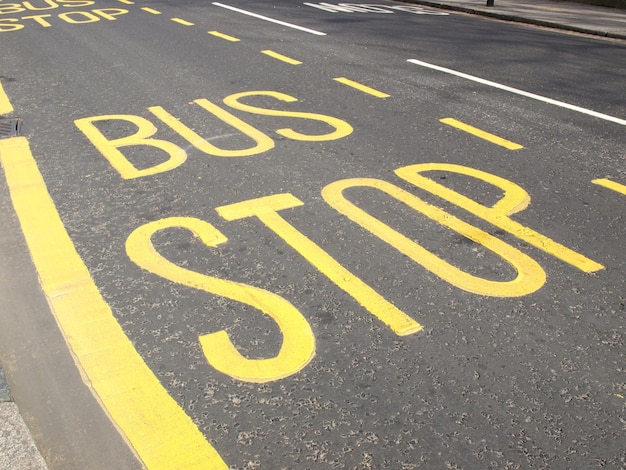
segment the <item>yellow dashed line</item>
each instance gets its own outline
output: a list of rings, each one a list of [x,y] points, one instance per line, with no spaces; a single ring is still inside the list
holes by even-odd
[[[0,115],[12,113],[14,109],[9,100],[3,88],[1,82],[0,85]]]
[[[155,15],[160,15],[161,13],[160,11],[147,7],[143,7],[142,10]]]
[[[171,18],[171,20],[177,23],[187,26],[194,26],[194,23],[190,22],[187,21],[180,18]]]
[[[263,50],[262,53],[269,56],[282,61],[288,63],[292,65],[299,65],[303,63],[299,61],[283,55],[270,50]]]
[[[469,125],[452,118],[444,118],[439,121],[473,135],[510,150],[517,150],[523,148],[523,146],[482,130]]]
[[[121,3],[127,4],[129,5],[133,5],[136,3],[130,0],[117,0]]]
[[[592,183],[599,185],[625,195],[626,195],[626,186],[616,182],[610,180],[605,178],[606,179],[598,179],[592,180]]]
[[[380,98],[386,98],[391,96],[387,94],[379,91],[372,88],[349,79],[342,77],[334,78],[335,81],[359,90],[363,92],[374,96]]]
[[[217,31],[209,31],[208,34],[227,40],[227,41],[236,42],[241,41],[238,38],[221,33]]]

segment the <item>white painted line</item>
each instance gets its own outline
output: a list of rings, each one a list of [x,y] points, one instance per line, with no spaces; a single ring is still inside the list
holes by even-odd
[[[408,62],[418,65],[436,70],[463,78],[496,88],[540,101],[564,108],[592,116],[626,126],[626,120],[597,112],[584,108],[528,92],[474,76],[421,61],[414,59],[409,59]]]
[[[254,13],[227,5],[221,4],[222,3],[213,2],[212,4],[216,6],[224,8],[237,12],[260,19],[270,22],[285,26],[302,31],[312,34],[317,35],[324,36],[327,34],[322,32],[310,29],[289,23],[274,19]]]

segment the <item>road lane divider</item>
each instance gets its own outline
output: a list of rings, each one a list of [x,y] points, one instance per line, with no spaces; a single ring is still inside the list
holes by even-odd
[[[193,23],[180,18],[178,18],[174,17],[176,18],[171,18],[171,21],[178,23],[185,26],[194,26],[195,24]]]
[[[216,37],[232,42],[239,42],[240,40],[241,39],[216,31],[209,31],[208,34],[210,34]]]
[[[356,89],[360,91],[374,96],[380,98],[385,98],[390,97],[390,95],[382,92],[370,87],[344,77],[340,77],[338,78],[334,78],[333,80]]]
[[[302,64],[302,62],[292,58],[286,56],[271,50],[262,50],[261,52],[264,54],[268,56],[289,64],[294,65],[298,65]]]
[[[148,7],[141,7],[142,10],[155,15],[159,15],[162,14],[161,12],[152,8]]]
[[[130,5],[134,5],[136,3],[130,0],[117,0],[121,3]]]
[[[563,108],[626,126],[626,120],[577,106],[525,91],[471,75],[461,72],[414,59],[409,59],[408,62],[417,65],[428,68],[469,80],[526,97]]]
[[[217,2],[213,2],[212,4],[219,7],[223,8],[249,16],[266,21],[288,27],[294,29],[309,33],[314,35],[325,36],[326,33],[314,30],[300,26],[290,23],[278,20],[251,12]]]
[[[616,182],[610,180],[606,178],[598,179],[592,180],[592,183],[620,193],[626,196],[626,186]]]
[[[0,157],[13,205],[39,277],[42,289],[48,300],[51,310],[87,384],[143,464],[149,469],[224,469],[228,468],[191,419],[166,391],[154,374],[144,362],[115,318],[109,306],[102,297],[67,232],[52,200],[32,154],[27,139],[22,136],[0,141]]]
[[[439,121],[443,123],[490,142],[503,147],[509,150],[515,150],[522,149],[523,146],[477,128],[452,118],[444,118]]]

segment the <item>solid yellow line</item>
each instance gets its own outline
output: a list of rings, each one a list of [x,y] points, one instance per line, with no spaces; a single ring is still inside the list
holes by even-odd
[[[228,468],[220,456],[206,440],[192,421],[166,391],[132,345],[99,292],[67,233],[35,162],[26,137],[17,137],[0,141],[0,161],[3,166],[12,201],[49,305],[87,383],[147,469],[193,468],[198,469]]]
[[[626,195],[626,186],[608,179],[596,179],[591,181],[593,183],[599,185],[625,195]]]
[[[263,50],[262,53],[274,58],[293,65],[299,65],[303,63],[299,61],[283,55],[270,50]]]
[[[227,41],[236,42],[241,41],[238,38],[221,33],[217,31],[209,31],[208,34],[227,40]]]
[[[511,150],[517,150],[523,148],[523,146],[482,130],[469,125],[452,118],[440,119],[440,122],[451,126],[488,141],[495,144]]]
[[[141,9],[152,14],[156,15],[160,15],[161,13],[161,12],[151,8],[147,7],[146,7],[141,8]]]
[[[3,88],[1,82],[0,84],[0,115],[12,113],[14,110]]]
[[[390,96],[390,95],[379,91],[367,86],[351,80],[343,77],[334,78],[334,80],[341,83],[359,90],[363,92],[374,96],[380,98],[386,98]]]
[[[130,0],[117,0],[121,3],[127,4],[130,5],[134,5],[134,2]]]
[[[171,18],[171,20],[180,24],[187,26],[194,26],[194,23],[189,22],[180,18]]]

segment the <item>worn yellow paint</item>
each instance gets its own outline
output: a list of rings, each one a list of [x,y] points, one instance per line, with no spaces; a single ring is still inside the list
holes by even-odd
[[[131,115],[104,115],[84,118],[73,121],[76,125],[119,173],[125,179],[131,179],[156,174],[174,169],[184,163],[188,157],[185,150],[168,141],[152,138],[158,129],[150,121],[139,116]],[[157,148],[170,156],[167,160],[144,169],[138,169],[117,149],[125,147],[138,145],[149,146]],[[116,139],[108,139],[93,123],[110,120],[126,121],[136,126],[137,130],[134,134]]]
[[[271,50],[263,50],[262,53],[266,55],[276,59],[287,63],[293,65],[298,65],[302,64],[302,62],[273,51]]]
[[[142,10],[155,15],[160,15],[161,13],[160,11],[147,7],[141,7]]]
[[[171,20],[182,25],[189,26],[194,26],[195,24],[193,23],[180,18],[171,18]]]
[[[317,135],[303,134],[290,128],[286,128],[275,130],[278,134],[290,139],[300,141],[327,141],[339,139],[350,135],[353,131],[352,126],[347,122],[337,118],[325,115],[312,113],[277,110],[264,108],[248,105],[239,101],[242,98],[258,96],[268,96],[281,101],[289,103],[299,101],[294,97],[280,92],[270,91],[252,91],[233,94],[224,98],[224,103],[235,109],[247,112],[266,116],[287,117],[299,119],[313,120],[322,122],[334,128],[333,132]]]
[[[208,34],[224,39],[231,42],[236,42],[240,41],[240,39],[217,31],[209,31]]]
[[[8,114],[13,113],[14,109],[3,88],[1,82],[0,83],[0,115]]]
[[[144,269],[171,281],[250,305],[271,317],[280,329],[283,339],[280,350],[276,356],[268,359],[249,359],[240,354],[230,340],[226,331],[220,331],[201,336],[199,340],[209,364],[221,372],[239,380],[256,383],[274,381],[294,374],[306,366],[315,355],[315,339],[309,323],[293,305],[282,297],[262,289],[233,281],[225,280],[199,273],[174,264],[160,254],[150,239],[158,231],[170,228],[183,228],[189,230],[208,247],[215,247],[226,242],[227,238],[209,223],[198,219],[186,217],[172,217],[148,223],[136,229],[128,238],[126,245],[128,255],[134,262]]]
[[[527,295],[536,291],[544,285],[546,278],[544,270],[532,259],[517,249],[484,231],[467,223],[388,182],[369,178],[353,178],[334,182],[328,185],[322,190],[322,194],[327,203],[336,210],[383,240],[414,261],[448,282],[466,291],[483,295],[501,297],[513,297]],[[514,268],[517,274],[514,279],[506,281],[493,281],[469,274],[452,265],[390,227],[347,200],[342,193],[347,189],[357,187],[373,188],[390,196],[442,225],[483,246],[502,258]]]
[[[255,216],[263,223],[299,253],[310,263],[382,322],[387,325],[398,335],[408,335],[421,330],[422,326],[388,301],[360,279],[345,268],[325,251],[279,215],[278,211],[303,205],[301,201],[289,193],[285,193],[254,199],[216,208],[217,212],[224,218],[230,221]]]
[[[379,98],[385,98],[390,97],[390,95],[382,92],[370,87],[344,77],[334,78],[334,80],[338,82],[356,89]]]
[[[511,219],[510,216],[528,207],[531,198],[525,190],[513,182],[489,173],[461,165],[438,163],[426,163],[407,166],[398,169],[394,172],[401,178],[462,208],[524,241],[587,273],[602,270],[604,266]],[[504,192],[503,197],[491,207],[485,206],[422,175],[426,171],[443,171],[461,174],[483,181],[499,188]]]
[[[118,0],[119,2],[130,5],[134,5],[136,3],[130,0]]]
[[[605,178],[606,179],[598,179],[592,180],[592,183],[599,185],[625,195],[626,195],[626,185],[623,185]]]
[[[451,126],[497,145],[501,146],[509,150],[515,150],[522,149],[523,146],[514,142],[505,139],[472,126],[452,118],[440,119],[440,122]]]
[[[226,469],[226,464],[199,431],[192,421],[169,395],[139,355],[115,319],[110,308],[103,299],[67,233],[54,205],[25,138],[18,137],[0,141],[0,157],[15,210],[51,309],[85,379],[115,424],[148,469]]]

